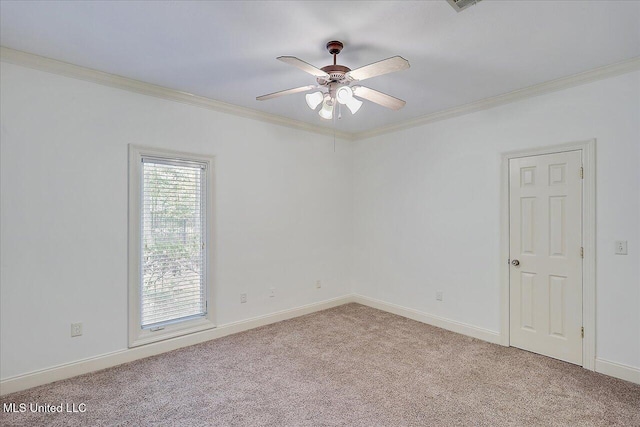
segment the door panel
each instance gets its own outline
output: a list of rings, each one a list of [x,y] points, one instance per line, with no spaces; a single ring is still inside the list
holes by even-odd
[[[549,277],[549,334],[552,336],[565,338],[564,327],[565,320],[564,319],[566,312],[564,297],[567,277],[553,275]]]
[[[521,236],[521,253],[533,255],[535,254],[535,238],[536,232],[535,228],[536,206],[536,198],[532,197],[521,197],[521,215],[520,213],[521,220],[520,230]]]
[[[522,272],[520,277],[521,283],[521,323],[521,328],[535,331],[535,318],[534,314],[535,310],[534,294],[535,284],[535,274],[527,273]]]
[[[549,255],[553,257],[554,256],[566,257],[565,249],[566,245],[565,209],[566,196],[551,196],[549,200]]]
[[[580,251],[582,243],[582,180],[580,176],[581,151],[573,151],[560,153],[511,159],[509,164],[510,172],[510,260],[518,260],[519,265],[510,264],[510,342],[513,346],[577,364],[582,364],[582,260]]]

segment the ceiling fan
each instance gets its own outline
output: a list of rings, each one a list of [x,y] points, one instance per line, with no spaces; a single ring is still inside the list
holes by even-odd
[[[325,46],[333,57],[333,64],[318,68],[294,56],[283,56],[276,58],[281,61],[294,66],[316,77],[317,85],[310,85],[276,92],[260,96],[255,99],[261,101],[295,93],[306,92],[316,89],[320,90],[306,95],[306,102],[313,111],[322,103],[322,107],[318,113],[323,119],[333,119],[335,107],[338,106],[338,116],[340,116],[340,105],[346,105],[352,114],[356,113],[363,104],[358,98],[364,99],[394,110],[400,110],[407,102],[375,90],[355,84],[366,79],[406,69],[410,67],[409,61],[399,56],[395,56],[352,70],[345,66],[336,64],[336,58],[345,45],[339,41],[331,41]]]

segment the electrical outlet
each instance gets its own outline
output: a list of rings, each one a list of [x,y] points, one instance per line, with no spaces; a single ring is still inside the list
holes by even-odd
[[[436,291],[436,300],[439,301],[443,301],[443,291]]]
[[[270,290],[269,297],[272,298],[276,296],[276,289],[275,287],[271,287]]]
[[[320,289],[322,286],[321,280],[317,280],[315,285],[317,289]]]
[[[247,293],[241,293],[240,296],[240,303],[247,303]]]
[[[71,337],[74,337],[81,336],[83,332],[82,331],[82,323],[72,323],[71,326]]]
[[[627,241],[615,241],[615,254],[622,255],[626,255],[628,254],[627,247]]]

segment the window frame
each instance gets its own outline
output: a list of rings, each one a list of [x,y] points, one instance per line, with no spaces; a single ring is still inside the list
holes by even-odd
[[[216,327],[215,321],[213,300],[214,291],[213,269],[214,259],[213,220],[214,198],[214,157],[161,149],[139,146],[129,144],[129,160],[128,253],[128,313],[129,347],[135,347]],[[142,161],[143,157],[159,158],[163,161],[198,162],[206,165],[204,195],[206,199],[205,204],[205,234],[204,239],[205,245],[204,268],[207,315],[201,317],[166,323],[160,328],[142,328],[141,296],[142,240],[142,204],[143,200],[142,189]]]

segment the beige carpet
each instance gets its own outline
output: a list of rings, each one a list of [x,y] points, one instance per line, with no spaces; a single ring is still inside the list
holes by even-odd
[[[640,426],[640,386],[588,371],[576,366],[516,349],[490,344],[360,305],[350,304],[116,367],[3,397],[1,403],[86,404],[86,412],[81,414],[0,413],[0,425],[132,425],[198,426],[215,425],[260,426],[538,426],[547,425],[570,426]]]

